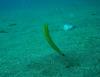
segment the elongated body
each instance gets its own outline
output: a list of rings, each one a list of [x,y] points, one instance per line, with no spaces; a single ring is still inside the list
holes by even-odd
[[[44,35],[47,41],[52,48],[53,49],[58,53],[63,56],[65,55],[61,52],[61,51],[53,41],[49,33],[48,24],[44,24],[43,29]]]

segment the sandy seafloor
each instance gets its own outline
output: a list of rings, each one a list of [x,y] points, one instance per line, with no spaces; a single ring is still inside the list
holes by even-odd
[[[0,77],[100,77],[100,13],[99,8],[93,7],[79,7],[75,6],[77,7],[66,7],[64,8],[60,7],[54,8],[55,7],[51,7],[48,9],[45,8],[41,9],[33,9],[35,10],[29,9],[17,10],[8,11],[4,11],[0,12]],[[51,36],[57,45],[62,51],[64,54],[65,52],[66,57],[62,57],[50,47],[44,37],[43,32],[43,24],[45,24],[46,23],[50,24],[49,25],[49,29]],[[63,25],[65,24],[70,24],[75,26],[76,27],[68,31],[63,31]]]

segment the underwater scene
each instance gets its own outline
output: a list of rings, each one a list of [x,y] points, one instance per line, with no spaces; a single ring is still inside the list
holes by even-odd
[[[100,77],[100,0],[0,0],[0,77]]]

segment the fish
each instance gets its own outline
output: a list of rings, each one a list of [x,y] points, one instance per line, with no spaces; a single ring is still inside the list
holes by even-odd
[[[43,33],[46,40],[53,50],[54,50],[59,54],[62,56],[66,56],[65,55],[60,49],[54,42],[50,35],[49,29],[48,28],[48,24],[47,23],[43,25]]]

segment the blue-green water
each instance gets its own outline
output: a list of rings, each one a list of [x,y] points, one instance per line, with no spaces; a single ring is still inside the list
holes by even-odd
[[[100,9],[99,11],[100,5],[100,1],[98,0],[0,0],[0,77],[100,77]],[[59,55],[58,52],[53,49],[49,44],[45,38],[43,31],[43,28],[44,24],[48,24],[49,32],[51,37],[53,41],[65,56]],[[64,29],[64,25],[67,25],[68,30]],[[70,29],[68,25],[72,25],[72,28]]]
[[[15,9],[13,10],[19,9],[23,8],[21,9],[31,8],[35,8],[32,10],[40,8],[42,9],[43,8],[48,8],[48,6],[50,7],[54,6],[55,8],[55,6],[57,7],[61,7],[64,6],[62,7],[73,6],[80,6],[78,7],[84,6],[88,6],[86,7],[91,6],[97,7],[96,6],[100,7],[99,5],[100,1],[98,0],[93,1],[95,0],[8,0],[10,1],[6,0],[0,0],[0,9],[2,10]]]

